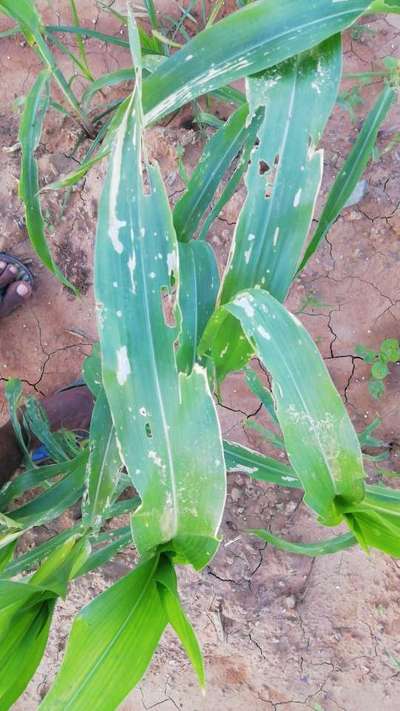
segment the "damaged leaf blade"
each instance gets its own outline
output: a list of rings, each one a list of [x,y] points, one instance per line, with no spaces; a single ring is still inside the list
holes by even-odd
[[[273,385],[272,389],[279,423],[283,433],[288,457],[305,491],[305,501],[327,525],[335,525],[343,519],[337,502],[357,503],[364,498],[364,474],[361,451],[357,436],[340,396],[333,383],[317,348],[301,323],[267,292],[256,289],[241,293],[225,308],[239,320],[246,335],[272,376]]]
[[[251,116],[263,106],[264,118],[258,132],[259,145],[254,148],[246,179],[247,197],[239,217],[218,300],[219,305],[227,304],[240,290],[258,287],[270,291],[280,302],[285,299],[297,269],[312,220],[316,200],[322,179],[323,152],[316,149],[336,99],[341,73],[341,40],[337,35],[317,48],[273,68],[261,76],[248,79],[247,90]],[[222,380],[228,372],[241,368],[247,361],[251,352],[248,343],[241,332],[240,324],[226,312],[220,310],[208,325],[201,348],[211,356],[216,366],[218,380]]]
[[[83,523],[96,527],[101,524],[103,512],[110,504],[118,480],[121,464],[114,428],[108,403],[105,392],[101,391],[96,401],[91,421],[90,434],[89,457],[86,472],[86,491],[82,508]]]
[[[319,221],[318,226],[306,251],[299,267],[298,272],[302,271],[311,258],[341,212],[343,208],[348,207],[347,203],[364,171],[373,152],[379,130],[396,98],[396,92],[391,86],[385,86],[365,121],[352,149],[349,154],[332,187]]]
[[[205,371],[196,364],[190,376],[177,372],[175,344],[179,336],[180,310],[175,306],[176,287],[179,282],[179,252],[168,200],[158,167],[146,163],[146,188],[142,171],[142,116],[140,96],[140,79],[138,75],[135,93],[118,132],[101,201],[96,244],[95,286],[102,356],[102,376],[116,431],[121,457],[143,503],[132,517],[133,538],[141,555],[164,543],[175,540],[176,545],[187,538],[203,541],[200,552],[196,548],[195,567],[204,567],[219,545],[216,536],[224,508],[226,480],[221,436],[215,406],[209,389]]]
[[[166,60],[144,83],[144,107],[147,123],[152,123],[201,95],[222,87],[244,76],[249,76],[269,68],[315,46],[351,25],[369,6],[370,0],[282,0],[278,3],[270,0],[262,0],[251,3],[195,36],[180,50]]]
[[[179,289],[179,304],[182,320],[177,361],[179,371],[190,373],[196,361],[198,345],[207,323],[214,310],[219,286],[219,277],[218,268],[214,252],[208,243],[192,239],[189,243],[179,243],[180,284]]]
[[[174,223],[179,241],[187,241],[193,237],[203,216],[208,208],[223,177],[232,161],[241,149],[246,139],[246,122],[248,115],[248,106],[243,104],[211,138],[207,143],[199,162],[192,175],[186,190],[174,208]]]

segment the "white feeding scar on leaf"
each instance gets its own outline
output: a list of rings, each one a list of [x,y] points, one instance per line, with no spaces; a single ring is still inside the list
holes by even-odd
[[[158,467],[162,467],[163,466],[162,461],[160,457],[154,450],[150,450],[148,453],[148,458],[152,460]]]
[[[177,263],[177,253],[178,252],[174,251],[172,252],[167,254],[167,260],[168,272],[169,274],[176,273],[178,264]]]
[[[300,188],[297,192],[294,199],[293,206],[293,207],[297,208],[300,204],[301,197],[302,193],[302,188]]]
[[[251,319],[254,315],[254,309],[250,302],[250,298],[242,296],[241,297],[237,297],[234,301],[234,305],[235,304],[243,309],[246,315]]]
[[[274,236],[273,239],[273,246],[276,247],[278,240],[280,232],[280,227],[277,227],[275,230]]]
[[[271,340],[271,335],[265,330],[263,326],[258,326],[257,329],[258,333],[266,340]]]
[[[123,174],[122,168],[123,148],[123,134],[122,132],[117,140],[113,157],[111,163],[112,167],[110,184],[109,201],[109,227],[108,234],[115,250],[118,254],[122,254],[124,248],[122,243],[119,238],[120,229],[126,226],[126,221],[118,219],[117,212],[118,199],[121,177]],[[128,111],[123,121],[126,125]]]
[[[252,247],[250,247],[250,249],[245,251],[244,253],[245,263],[248,264],[251,256],[252,251]]]
[[[132,373],[131,368],[128,356],[127,347],[123,346],[117,350],[117,378],[119,385],[124,385],[128,377]]]

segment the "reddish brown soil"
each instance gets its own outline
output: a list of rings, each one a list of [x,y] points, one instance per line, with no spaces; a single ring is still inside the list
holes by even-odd
[[[231,711],[247,706],[255,711],[269,709],[329,711],[392,711],[400,706],[400,652],[399,563],[378,553],[368,556],[356,549],[327,558],[313,560],[282,553],[242,533],[246,527],[264,526],[293,539],[313,540],[320,532],[296,493],[280,491],[237,475],[231,476],[222,547],[211,567],[200,576],[184,570],[180,577],[183,598],[202,642],[207,662],[208,695],[201,698],[192,672],[172,634],[165,638],[143,682],[122,707],[131,710],[160,707],[164,710],[204,711],[212,708]],[[386,441],[394,442],[391,466],[398,469],[399,416],[398,412],[400,368],[393,366],[383,399],[372,401],[367,389],[368,368],[354,355],[357,342],[377,349],[383,338],[400,336],[399,238],[400,234],[400,148],[395,147],[367,169],[368,191],[361,203],[345,211],[311,265],[293,286],[288,305],[297,312],[311,295],[320,306],[306,308],[300,317],[317,342],[358,429],[377,416],[384,420],[379,433]],[[19,375],[30,389],[45,394],[77,377],[83,357],[96,337],[92,289],[92,256],[97,204],[105,166],[95,169],[74,193],[60,216],[60,193],[43,199],[54,253],[64,271],[83,291],[80,300],[71,296],[39,265],[30,248],[23,225],[23,212],[17,194],[19,153],[3,152],[0,185],[0,247],[31,261],[36,280],[35,295],[27,307],[0,324],[0,379]],[[15,710],[35,709],[58,668],[73,614],[84,604],[132,566],[133,556],[125,552],[104,570],[74,584],[67,602],[59,605],[49,649],[37,675]],[[0,147],[14,146],[17,141],[18,111],[14,102],[28,91],[40,66],[31,49],[18,39],[2,40],[0,102]],[[201,152],[202,138],[197,131],[180,128],[185,112],[168,125],[148,131],[150,153],[159,160],[173,202],[183,187],[176,168],[176,147],[185,146],[185,160],[190,170]],[[379,65],[383,57],[399,52],[399,27],[373,17],[357,40],[349,32],[346,38],[346,71],[366,71]],[[225,436],[268,451],[258,434],[244,425],[257,411],[258,403],[247,391],[240,377],[234,374],[224,385],[221,417]],[[54,114],[48,121],[39,152],[41,177],[47,183],[75,166],[69,154],[80,131],[71,121]],[[324,195],[353,140],[357,129],[342,110],[337,109],[324,139],[325,163]],[[210,238],[223,268],[244,192],[242,187],[211,230]],[[130,64],[127,50],[87,42],[90,65],[95,76]],[[121,32],[117,20],[97,9],[94,0],[77,0],[83,24],[107,32]],[[48,21],[69,21],[66,1],[40,2]],[[396,108],[380,134],[380,146],[399,130],[399,112]],[[363,115],[380,87],[375,86],[365,92],[366,103],[358,110]],[[59,60],[67,72],[72,68],[64,56]],[[0,414],[5,417],[4,401],[0,398]],[[114,5],[123,12],[123,1]]]

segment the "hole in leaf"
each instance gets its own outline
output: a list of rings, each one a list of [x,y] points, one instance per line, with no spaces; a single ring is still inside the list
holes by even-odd
[[[150,423],[146,423],[145,426],[145,431],[146,435],[148,438],[152,438],[152,431]]]
[[[259,173],[260,175],[264,175],[265,173],[269,172],[270,168],[268,164],[264,160],[260,160],[259,163]]]
[[[187,130],[198,129],[198,127],[194,120],[192,116],[190,116],[183,119],[180,125],[180,127]]]
[[[273,190],[279,163],[279,155],[277,154],[274,159],[273,165],[269,170],[266,176],[266,187],[265,196],[267,199],[271,197]],[[260,163],[261,165],[261,160]]]
[[[176,293],[172,293],[166,288],[162,286],[161,290],[161,303],[163,312],[164,320],[165,325],[170,328],[175,328],[176,326],[175,308],[176,298]],[[174,275],[171,272],[171,281]]]

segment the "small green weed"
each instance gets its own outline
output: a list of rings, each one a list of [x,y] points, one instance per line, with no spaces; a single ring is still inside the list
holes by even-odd
[[[360,344],[356,346],[355,351],[368,365],[371,365],[371,376],[368,382],[368,388],[371,395],[374,399],[378,399],[384,394],[385,390],[384,380],[390,374],[389,365],[400,361],[400,344],[398,339],[394,338],[390,338],[382,341],[379,351],[374,351],[367,348]]]

